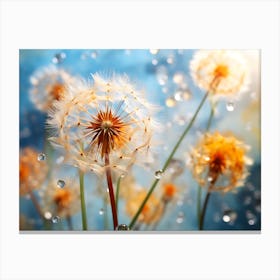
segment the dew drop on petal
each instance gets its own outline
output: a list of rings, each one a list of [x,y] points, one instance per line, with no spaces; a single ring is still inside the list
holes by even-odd
[[[48,211],[44,213],[44,215],[45,219],[49,220],[50,218],[51,220],[52,214]]]
[[[56,224],[57,223],[59,222],[60,218],[59,216],[53,216],[52,219],[52,223]]]
[[[60,180],[57,181],[57,185],[59,188],[63,188],[65,185],[66,184],[65,181],[60,179]]]
[[[183,223],[184,219],[185,216],[183,212],[179,212],[176,218],[176,222],[179,224]]]
[[[227,111],[231,112],[234,111],[235,107],[235,106],[234,102],[230,101],[228,103],[227,101],[226,107]]]
[[[55,54],[52,60],[52,61],[54,64],[58,64],[62,63],[65,59],[66,58],[66,54],[63,52]]]
[[[46,155],[43,153],[39,153],[37,157],[38,161],[42,161],[46,160]]]
[[[174,98],[172,97],[168,98],[167,98],[165,102],[167,107],[174,107],[176,104],[176,102]]]
[[[128,226],[125,224],[121,224],[117,226],[116,230],[119,231],[126,231],[130,230]]]
[[[104,209],[102,207],[99,211],[99,215],[103,215],[104,213]]]
[[[158,60],[157,59],[153,59],[152,62],[152,64],[156,66],[158,64]]]
[[[157,170],[155,173],[155,177],[156,179],[160,179],[162,175],[163,171],[161,170]]]
[[[225,223],[232,223],[236,220],[237,216],[237,213],[235,211],[231,210],[226,210],[223,212],[223,216],[222,218]]]

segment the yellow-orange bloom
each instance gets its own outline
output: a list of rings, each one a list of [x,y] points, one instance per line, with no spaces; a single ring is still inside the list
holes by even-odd
[[[190,67],[191,75],[194,81],[200,88],[210,92],[217,96],[223,95],[226,96],[239,93],[247,88],[248,82],[248,71],[246,63],[239,51],[231,50],[201,50],[196,52],[193,58],[190,63]]]
[[[247,165],[252,165],[252,160],[247,155],[249,147],[232,135],[223,135],[218,132],[211,134],[206,134],[203,138],[191,152],[191,161],[193,176],[201,186],[210,186],[210,191],[218,191],[227,192],[244,185],[244,182],[249,173],[248,172]]]
[[[32,191],[41,187],[47,175],[48,168],[46,162],[42,161],[38,161],[38,152],[32,148],[28,147],[22,150],[20,154],[19,163],[19,171],[20,191],[20,195],[25,195]]]
[[[142,210],[140,215],[139,216],[138,220],[140,223],[144,223],[149,225],[159,221],[163,214],[163,205],[161,201],[154,195],[152,194]],[[132,218],[135,214],[136,213],[147,194],[147,191],[144,189],[140,189],[142,190],[137,190],[127,199],[125,209],[126,209],[126,213]]]

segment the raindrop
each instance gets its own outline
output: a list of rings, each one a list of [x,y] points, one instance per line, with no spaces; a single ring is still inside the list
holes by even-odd
[[[167,98],[165,102],[167,107],[174,107],[176,104],[176,102],[174,98],[172,97],[168,97],[170,98]]]
[[[55,224],[59,222],[60,218],[59,216],[56,216],[52,217],[52,223],[56,223]]]
[[[45,220],[46,219],[48,220],[51,219],[52,215],[51,213],[47,211],[47,212],[44,213]]]
[[[119,176],[122,178],[126,177],[125,176],[125,173],[123,173]]]
[[[225,210],[223,214],[223,218],[222,218],[225,223],[234,223],[234,221],[235,221],[237,217],[237,213],[235,211],[231,210]]]
[[[168,64],[173,64],[174,63],[174,59],[173,56],[169,56],[166,61],[167,61]]]
[[[176,84],[182,84],[180,83],[184,82],[184,74],[180,72],[176,72],[173,76],[173,82]]]
[[[250,196],[246,196],[244,199],[244,205],[248,205],[251,204],[252,200],[252,197]]]
[[[62,52],[60,53],[55,54],[52,60],[53,63],[58,64],[63,62],[66,57],[66,54]]]
[[[174,175],[178,175],[177,176],[183,173],[184,171],[184,162],[182,160],[176,159],[172,159],[169,164],[168,167],[168,171]]]
[[[65,185],[65,181],[60,179],[60,180],[57,181],[57,185],[59,188],[63,188]]]
[[[155,177],[156,179],[160,179],[162,175],[163,171],[161,170],[157,170],[155,173]]]
[[[207,180],[208,182],[212,182],[213,181],[213,177],[209,176],[208,176]]]
[[[39,160],[37,161],[42,161],[46,160],[46,155],[43,153],[39,153],[37,159]]]
[[[156,66],[158,64],[158,60],[157,59],[153,59],[152,62],[152,64]]]
[[[183,223],[184,219],[184,217],[185,217],[183,212],[179,212],[176,219],[176,222],[179,224]]]
[[[246,212],[246,217],[248,221],[248,224],[251,225],[255,225],[257,221],[256,215],[251,211],[249,210],[247,211]]]
[[[235,107],[234,102],[230,101],[226,104],[226,107],[227,111],[231,112],[234,111]]]
[[[179,91],[176,91],[174,95],[174,99],[177,101],[183,101],[184,97],[183,99],[183,92],[181,90],[177,90]]]
[[[166,87],[162,87],[162,91],[163,93],[167,93],[168,92],[168,88]]]
[[[210,157],[208,156],[204,156],[204,160],[208,162],[209,160],[210,162]]]
[[[165,85],[168,79],[168,75],[167,70],[165,66],[161,66],[157,68],[156,72],[156,76],[157,80],[160,85]]]
[[[119,231],[126,231],[130,230],[128,226],[125,224],[121,224],[117,226],[116,230]]]
[[[91,58],[94,59],[98,58],[97,57],[97,52],[95,51],[94,50],[91,54]]]
[[[159,49],[151,49],[149,50],[151,54],[156,55],[159,51]]]
[[[99,215],[103,215],[104,213],[104,209],[102,207],[99,211]]]

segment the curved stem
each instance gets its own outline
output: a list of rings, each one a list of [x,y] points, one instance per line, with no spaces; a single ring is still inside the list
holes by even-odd
[[[116,230],[116,229],[118,225],[118,220],[116,208],[114,193],[112,179],[111,170],[109,164],[110,166],[109,154],[107,153],[105,153],[105,158],[106,172],[107,181],[109,192],[111,206],[113,221],[114,230]]]
[[[87,220],[86,209],[85,202],[84,185],[84,174],[80,169],[79,173],[80,189],[81,211],[82,215],[82,222],[83,230],[87,230]]]
[[[185,137],[192,126],[198,114],[206,99],[209,94],[209,92],[207,92],[204,96],[199,105],[195,113],[190,122],[183,132],[181,136],[171,152],[164,165],[162,171],[163,172],[165,171],[174,155],[184,138]],[[129,226],[129,227],[131,230],[137,220],[141,212],[149,198],[156,186],[159,180],[160,179],[156,179],[153,183],[143,202],[142,203],[139,208],[132,220]]]
[[[202,211],[200,216],[199,225],[199,230],[202,230],[203,229],[204,219],[206,211],[207,206],[210,196],[211,192],[208,190],[204,203]]]
[[[116,210],[118,213],[118,207],[119,193],[120,189],[121,175],[118,179],[117,183],[116,196]]]
[[[197,223],[199,228],[200,219],[201,211],[201,199],[202,189],[199,185],[198,187],[197,198]]]
[[[207,123],[206,130],[207,131],[209,130],[214,116],[215,110],[215,108],[216,104],[210,101],[211,105],[211,109],[209,118]]]

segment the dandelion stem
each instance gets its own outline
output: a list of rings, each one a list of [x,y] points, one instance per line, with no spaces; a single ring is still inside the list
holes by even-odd
[[[197,109],[190,122],[184,131],[176,144],[171,152],[164,165],[162,171],[163,172],[165,171],[174,155],[182,141],[189,131],[193,124],[200,110],[203,105],[209,94],[209,92],[207,92],[204,96],[199,105]],[[159,179],[156,179],[153,183],[143,202],[142,203],[139,208],[132,220],[129,226],[130,228],[131,229],[132,229],[146,203],[157,185]]]
[[[83,230],[87,230],[87,222],[86,207],[85,202],[84,185],[84,174],[80,169],[79,173],[80,189],[81,211],[82,215],[82,224]]]
[[[199,185],[197,195],[197,211],[198,227],[200,222],[201,208],[201,201],[202,189]],[[214,116],[215,109],[216,103],[210,101],[211,106],[211,110],[209,118],[207,123],[206,132],[209,130]]]
[[[204,203],[202,211],[200,216],[199,225],[199,230],[203,230],[204,219],[206,211],[207,206],[210,196],[211,192],[208,190]]]
[[[118,219],[117,215],[115,199],[112,180],[111,170],[109,164],[110,166],[109,154],[107,153],[105,153],[105,158],[106,172],[107,181],[109,192],[111,206],[113,221],[114,230],[116,230],[116,229],[118,225]]]
[[[119,193],[120,189],[121,175],[118,179],[117,183],[116,196],[116,210],[118,213],[118,207]]]

